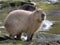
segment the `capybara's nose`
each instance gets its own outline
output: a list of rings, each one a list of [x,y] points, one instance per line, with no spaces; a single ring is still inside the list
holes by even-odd
[[[45,16],[44,14],[41,14],[41,19],[44,20]]]

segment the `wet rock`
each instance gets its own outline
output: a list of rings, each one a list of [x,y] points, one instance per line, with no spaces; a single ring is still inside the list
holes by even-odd
[[[38,40],[45,41],[49,41],[54,40],[58,41],[56,40],[60,40],[60,35],[52,34],[37,34],[37,36],[36,34],[34,38]]]
[[[60,44],[56,43],[58,42],[53,42],[49,44],[52,45],[60,45]]]
[[[51,45],[48,43],[44,43],[41,45]]]
[[[60,41],[58,41],[56,42],[60,44]]]
[[[0,28],[4,29],[5,27],[4,26],[0,26]]]
[[[52,34],[38,34],[34,35],[32,42],[31,41],[30,45],[60,45],[60,35]]]

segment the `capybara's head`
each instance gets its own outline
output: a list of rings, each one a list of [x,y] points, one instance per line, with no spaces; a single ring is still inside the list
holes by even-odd
[[[42,10],[44,9],[38,8],[40,9],[36,9],[33,14],[35,19],[36,19],[41,22],[42,21],[46,19],[46,13]]]

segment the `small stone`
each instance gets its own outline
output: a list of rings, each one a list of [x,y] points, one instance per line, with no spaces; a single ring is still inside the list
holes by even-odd
[[[58,41],[56,42],[60,44],[60,41]]]

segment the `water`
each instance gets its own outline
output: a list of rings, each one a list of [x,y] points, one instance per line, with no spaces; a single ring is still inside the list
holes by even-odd
[[[38,30],[41,31],[49,31],[50,28],[51,30],[53,23],[53,22],[48,20],[44,20],[41,26],[41,28],[40,26]]]

